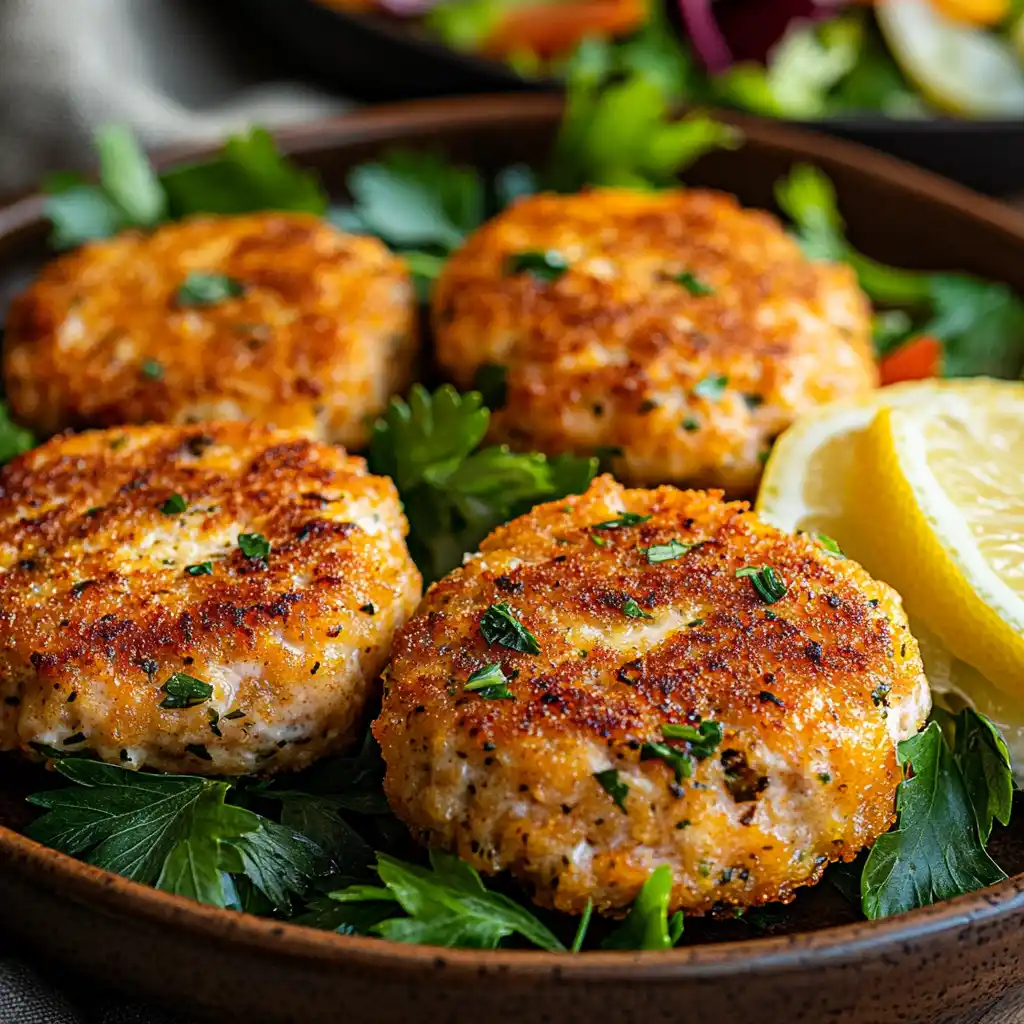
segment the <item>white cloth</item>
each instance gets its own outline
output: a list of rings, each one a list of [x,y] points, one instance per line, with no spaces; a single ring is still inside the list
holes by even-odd
[[[148,147],[185,141],[214,141],[251,123],[273,126],[307,120],[345,110],[347,102],[300,83],[277,80],[272,67],[253,59],[223,16],[211,17],[208,9],[222,0],[0,0],[0,192],[32,186],[47,171],[88,165],[92,158],[90,140],[98,124],[114,121],[128,124]]]

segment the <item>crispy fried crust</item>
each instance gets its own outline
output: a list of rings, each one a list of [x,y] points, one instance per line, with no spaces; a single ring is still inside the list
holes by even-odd
[[[382,715],[373,727],[387,761],[386,791],[394,809],[427,844],[450,848],[485,872],[511,869],[543,904],[578,914],[592,896],[599,911],[615,913],[628,906],[654,867],[668,863],[675,873],[671,907],[701,914],[720,904],[746,906],[791,899],[797,887],[816,881],[829,861],[851,859],[891,825],[898,774],[894,742],[920,728],[930,701],[918,651],[895,593],[849,560],[831,556],[809,538],[792,538],[758,521],[744,504],[724,504],[717,493],[627,490],[604,476],[583,496],[541,506],[491,534],[477,557],[430,589],[419,612],[397,636]],[[662,740],[664,723],[694,724],[717,721],[725,733],[719,746],[680,786],[665,760],[644,758],[643,743]],[[498,601],[509,605],[541,645],[537,656],[486,643],[480,630],[481,613]],[[464,689],[470,673],[493,662],[501,665],[515,700],[488,699]],[[767,605],[738,568],[773,565],[789,585],[785,598]],[[678,559],[651,564],[642,549],[675,540],[698,545]],[[629,788],[622,811],[594,775],[612,768]],[[651,517],[648,522],[618,529],[594,530],[624,509]],[[625,612],[630,597],[646,618]]]
[[[362,720],[365,703],[387,658],[394,630],[412,613],[420,596],[420,578],[404,546],[407,527],[392,481],[367,474],[363,460],[297,435],[245,424],[205,424],[200,427],[137,427],[60,437],[10,463],[0,474],[0,749],[92,751],[103,759],[175,772],[241,773],[298,768],[349,743]],[[213,696],[194,708],[164,710],[162,685],[174,673],[185,673],[213,686]],[[261,533],[273,545],[268,558],[248,557],[238,546],[241,533]],[[192,576],[186,569],[207,562],[211,572]],[[186,500],[186,512],[174,511],[174,494]]]
[[[434,291],[433,316],[439,362],[457,383],[468,388],[482,363],[507,366],[507,405],[492,421],[492,436],[523,450],[588,452],[605,446],[624,449],[612,465],[617,477],[635,484],[670,483],[725,487],[736,494],[752,491],[760,475],[761,459],[775,437],[801,413],[821,403],[865,393],[878,383],[870,341],[870,308],[848,266],[808,262],[770,214],[740,208],[731,196],[696,190],[649,193],[604,189],[576,195],[541,195],[523,200],[478,230],[448,262]],[[527,273],[508,272],[516,253],[552,250],[568,259],[569,271],[551,283]],[[728,379],[724,395],[701,394],[700,382],[722,375]],[[695,294],[674,278],[686,271],[714,294]]]
[[[114,239],[89,244],[48,264],[37,281],[13,303],[7,323],[4,369],[8,397],[16,417],[45,436],[61,429],[149,422],[189,423],[217,419],[252,419],[305,432],[317,439],[357,447],[366,440],[365,420],[410,383],[417,342],[415,302],[405,265],[377,239],[343,234],[327,223],[307,215],[270,213],[231,217],[199,217],[163,226],[150,235],[127,231]],[[175,296],[190,271],[226,275],[244,287],[243,295],[202,307],[180,306]]]

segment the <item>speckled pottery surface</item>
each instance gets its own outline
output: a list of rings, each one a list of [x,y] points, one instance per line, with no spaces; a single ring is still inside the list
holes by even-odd
[[[39,787],[41,769],[4,757],[0,761],[0,913],[6,933],[68,971],[209,1019],[261,1021],[490,1022],[748,1021],[865,1024],[954,1021],[1024,981],[1024,874],[994,887],[898,918],[872,922],[862,920],[828,882],[799,894],[786,926],[762,937],[742,922],[688,922],[683,945],[670,952],[612,952],[578,955],[523,951],[440,950],[337,935],[202,906],[124,880],[33,843],[18,833],[31,814],[23,795]],[[773,182],[797,161],[819,165],[835,183],[853,243],[879,258],[909,267],[961,270],[1004,281],[1024,291],[1024,215],[870,151],[776,125],[739,119],[748,137],[743,150],[709,155],[686,176],[689,182],[735,192],[744,204],[771,207]],[[542,161],[559,116],[557,99],[529,96],[441,101],[377,109],[283,133],[280,142],[301,163],[318,168],[331,192],[341,194],[345,170],[393,143],[441,146],[460,159],[491,170],[515,161]],[[0,303],[47,257],[41,197],[28,196],[0,209]],[[996,836],[996,858],[1010,871],[1024,871],[1024,823]]]

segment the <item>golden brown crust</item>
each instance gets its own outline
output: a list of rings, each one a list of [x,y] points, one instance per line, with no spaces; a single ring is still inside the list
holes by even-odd
[[[603,476],[584,496],[546,505],[492,533],[473,560],[430,589],[418,613],[397,636],[383,712],[374,728],[388,765],[386,790],[395,810],[426,842],[451,848],[484,871],[509,868],[534,889],[538,902],[579,913],[590,896],[601,911],[624,909],[655,865],[669,863],[675,875],[672,906],[703,913],[718,903],[752,905],[791,897],[796,887],[813,882],[831,859],[850,859],[890,825],[898,779],[893,738],[917,730],[927,711],[927,690],[917,649],[895,594],[848,560],[831,557],[809,538],[791,538],[761,523],[741,504],[725,504],[715,492],[628,491]],[[679,789],[666,762],[643,757],[643,743],[661,740],[665,723],[696,724],[706,719],[723,726],[723,742]],[[504,601],[539,642],[541,654],[518,653],[486,642],[479,629],[482,612]],[[463,689],[473,670],[499,662],[515,700],[485,699]],[[738,568],[773,565],[789,586],[784,599],[767,605]],[[593,776],[613,768],[630,787],[624,814]],[[697,545],[681,558],[651,564],[642,549],[674,540]],[[652,517],[645,523],[618,529],[593,529],[623,509]],[[625,613],[628,598],[650,619]]]
[[[492,436],[524,450],[583,451],[615,446],[625,450],[612,466],[618,477],[629,482],[725,486],[736,493],[751,491],[760,475],[760,458],[773,440],[798,414],[822,403],[867,392],[878,383],[870,341],[870,309],[848,266],[808,262],[770,214],[740,208],[732,197],[699,189],[648,193],[603,189],[575,195],[541,195],[522,200],[477,231],[447,263],[433,295],[433,318],[439,362],[461,387],[471,386],[477,367],[487,363],[507,366],[507,406],[492,419]],[[552,283],[508,270],[512,256],[529,251],[561,253],[569,262],[569,270]],[[718,374],[729,378],[721,398],[701,396],[699,383]],[[686,271],[714,293],[696,295],[673,278]]]
[[[346,235],[318,218],[300,214],[264,213],[233,217],[198,217],[160,227],[150,235],[131,232],[85,246],[50,263],[35,282],[13,303],[7,323],[4,370],[9,401],[16,417],[44,436],[62,429],[149,422],[187,423],[215,419],[250,419],[301,430],[318,439],[357,447],[366,440],[365,420],[410,383],[417,344],[415,303],[405,265],[376,238]],[[175,296],[190,271],[225,275],[245,287],[244,295],[201,307],[181,307]]]
[[[58,438],[10,463],[0,474],[0,749],[44,747],[94,751],[104,758],[173,771],[239,773],[299,767],[350,742],[388,653],[393,633],[416,607],[421,581],[403,542],[407,528],[392,481],[369,475],[362,460],[297,435],[246,424],[205,424],[192,428],[161,426],[126,428]],[[212,698],[190,709],[162,709],[162,683],[180,671],[215,687]],[[248,557],[240,548],[239,534],[260,534],[272,544],[268,559]],[[209,572],[192,576],[187,568],[209,562]],[[185,499],[186,511],[174,511],[173,494]],[[191,751],[189,747],[204,747],[212,760]]]

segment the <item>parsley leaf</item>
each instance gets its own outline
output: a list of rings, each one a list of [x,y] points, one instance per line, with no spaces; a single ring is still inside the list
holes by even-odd
[[[622,924],[600,944],[605,949],[629,949],[658,950],[671,949],[679,940],[683,931],[683,912],[678,912],[669,919],[668,910],[672,887],[672,871],[668,865],[661,865],[653,871],[644,884]]]
[[[181,672],[171,675],[160,689],[167,696],[159,703],[159,707],[166,709],[186,709],[194,707],[205,702],[213,696],[213,685]]]
[[[284,907],[289,893],[298,894],[308,886],[318,852],[310,841],[246,809],[224,802],[231,788],[228,783],[205,778],[138,772],[89,760],[64,759],[54,768],[75,785],[30,796],[28,801],[48,811],[29,826],[28,834],[38,841],[72,855],[85,855],[88,862],[129,879],[223,907],[237,904],[233,883],[224,874],[246,876],[278,907]]]
[[[492,663],[482,668],[475,670],[468,678],[464,688],[465,692],[476,692],[481,697],[488,700],[507,699],[515,699],[514,695],[507,687],[508,680],[499,663]]]
[[[469,232],[484,220],[484,184],[476,169],[455,166],[440,154],[397,149],[387,153],[381,161],[359,165],[350,172],[347,179],[348,188],[355,201],[349,213],[362,227],[397,248],[417,248],[434,246],[446,253],[459,246]]]
[[[625,804],[629,791],[629,785],[620,780],[619,772],[615,769],[609,769],[594,773],[594,777],[605,791],[610,795],[615,803],[624,813],[628,813]]]
[[[535,251],[524,251],[509,256],[507,263],[508,273],[512,275],[527,273],[536,280],[546,282],[555,282],[570,268],[567,259],[556,251],[539,252]]]
[[[553,191],[574,192],[585,184],[635,187],[673,185],[679,172],[706,152],[720,148],[735,148],[742,141],[739,132],[697,111],[677,121],[670,120],[672,97],[666,93],[663,76],[633,72],[620,79],[610,60],[610,53],[599,41],[589,40],[582,44],[567,66],[567,103],[543,185]]]
[[[173,493],[159,506],[159,510],[165,515],[175,515],[183,513],[187,510],[187,502],[179,493]]]
[[[699,280],[692,272],[685,271],[674,275],[673,280],[676,283],[681,285],[692,295],[698,297],[712,295],[715,293],[715,289]]]
[[[226,275],[200,272],[190,272],[176,293],[176,302],[181,307],[198,307],[214,305],[227,299],[241,296],[245,290],[242,284]]]
[[[662,733],[665,739],[686,741],[690,753],[699,760],[703,760],[711,756],[721,742],[723,734],[721,724],[712,720],[703,720],[698,727],[686,724],[679,724],[667,723],[662,726]]]
[[[213,575],[213,566],[211,561],[187,565],[184,571],[190,576]]]
[[[6,405],[0,401],[0,465],[5,464],[17,455],[29,450],[35,446],[36,440],[30,431],[15,424],[10,418]]]
[[[536,637],[523,625],[514,611],[505,602],[492,604],[480,617],[480,633],[488,644],[496,644],[521,653],[539,654],[541,649]]]
[[[612,519],[595,524],[591,528],[595,530],[609,530],[638,525],[648,521],[653,517],[650,515],[642,515],[630,512],[625,512],[620,515]]]
[[[641,547],[638,549],[646,558],[649,564],[656,564],[681,558],[696,546],[691,543],[686,543],[673,539],[664,544],[650,546],[645,548]]]
[[[398,489],[410,524],[409,547],[427,582],[434,581],[462,562],[464,554],[475,549],[490,530],[543,501],[552,500],[585,490],[597,467],[597,459],[560,456],[549,459],[541,454],[512,452],[503,446],[479,448],[488,428],[490,414],[477,391],[462,395],[446,384],[432,394],[418,384],[412,388],[407,402],[396,397],[373,428],[368,459],[371,471],[392,477]]]
[[[692,759],[686,751],[675,748],[666,743],[655,741],[647,741],[641,748],[641,760],[661,759],[672,768],[677,783],[691,776],[693,768]]]
[[[718,402],[723,396],[728,386],[728,376],[723,374],[712,374],[703,378],[692,387],[692,394],[712,402]]]
[[[475,869],[455,856],[438,850],[430,850],[430,868],[410,864],[384,854],[378,854],[376,869],[383,887],[361,885],[330,893],[331,899],[344,903],[392,902],[408,916],[393,916],[372,926],[371,931],[394,941],[449,947],[495,949],[503,938],[517,934],[538,947],[551,951],[564,951],[564,947],[554,934],[525,908],[507,897],[487,890]]]
[[[235,214],[269,209],[302,211],[321,215],[326,209],[326,197],[314,176],[297,168],[279,152],[270,134],[259,127],[228,140],[218,156],[203,162],[175,167],[157,176],[133,136],[122,126],[106,126],[98,131],[96,143],[100,161],[98,185],[74,174],[52,175],[43,184],[48,195],[44,211],[52,226],[50,242],[57,249],[72,248],[92,239],[107,238],[128,227],[151,228],[168,219],[199,213]]]
[[[1008,749],[1000,732],[988,718],[966,706],[956,717],[953,756],[962,774],[966,788],[977,817],[981,839],[987,843],[995,819],[1005,826],[1009,823],[1012,807],[1014,786]]]
[[[259,533],[240,533],[238,537],[238,545],[244,556],[253,560],[267,560],[271,551],[271,544],[265,536]]]
[[[641,618],[646,619],[653,619],[652,615],[644,611],[632,597],[626,597],[621,606],[621,611],[628,617],[637,619]]]
[[[869,853],[861,879],[862,912],[870,919],[889,916],[960,895],[1002,881],[1006,876],[985,850],[971,795],[961,770],[938,725],[934,720],[925,730],[898,744],[898,760],[906,775],[897,792],[898,828],[879,837]]]

